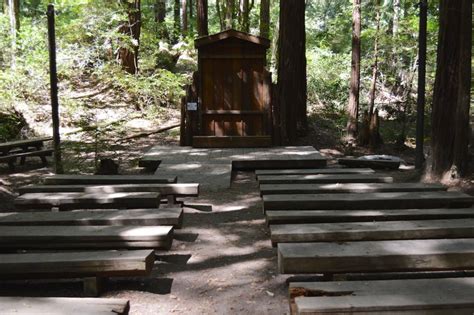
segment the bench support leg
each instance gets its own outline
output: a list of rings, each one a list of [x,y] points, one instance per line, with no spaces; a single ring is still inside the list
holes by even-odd
[[[83,279],[83,292],[84,296],[92,297],[96,297],[100,295],[103,289],[105,282],[106,278],[96,277],[87,277]]]

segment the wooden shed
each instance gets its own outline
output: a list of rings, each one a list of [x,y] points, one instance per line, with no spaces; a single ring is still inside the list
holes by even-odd
[[[195,74],[192,86],[188,87],[186,97],[183,101],[181,139],[181,145],[192,145],[196,147],[259,147],[272,145],[271,75],[266,69],[266,53],[270,43],[268,39],[259,37],[233,30],[228,30],[223,32],[196,39],[195,44],[198,51],[198,70]]]

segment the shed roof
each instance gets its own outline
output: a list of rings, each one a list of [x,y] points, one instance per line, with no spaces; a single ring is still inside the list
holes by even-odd
[[[268,48],[270,47],[270,40],[265,38],[238,31],[233,29],[229,29],[218,33],[207,36],[200,37],[195,40],[195,47],[197,48],[211,44],[220,41],[231,38],[236,38],[242,40]]]

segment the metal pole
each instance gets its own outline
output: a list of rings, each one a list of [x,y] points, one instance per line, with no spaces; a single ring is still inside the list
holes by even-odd
[[[424,154],[423,150],[424,138],[424,111],[425,107],[426,63],[426,56],[427,50],[426,46],[427,38],[427,9],[428,7],[427,0],[421,0],[419,4],[420,9],[419,24],[419,45],[418,76],[417,116],[416,131],[416,153],[415,166],[417,169],[421,169],[424,163]]]
[[[49,4],[47,9],[48,27],[49,56],[50,66],[50,85],[52,114],[53,132],[54,154],[54,165],[56,174],[63,174],[63,169],[61,159],[60,136],[59,130],[60,126],[59,117],[58,85],[57,73],[56,56],[55,26],[55,12],[53,4]]]

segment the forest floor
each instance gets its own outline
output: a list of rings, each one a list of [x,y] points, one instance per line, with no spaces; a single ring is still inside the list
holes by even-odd
[[[158,261],[151,277],[133,279],[114,279],[110,281],[103,296],[130,299],[132,314],[288,314],[286,276],[278,275],[276,249],[272,248],[262,212],[262,206],[253,172],[236,172],[231,188],[215,193],[203,191],[198,198],[186,201],[190,203],[212,205],[212,211],[186,207],[183,229],[177,231],[172,251],[158,253]],[[67,171],[92,173],[97,149],[104,150],[100,155],[118,158],[121,173],[128,174],[143,172],[137,165],[137,159],[153,145],[177,145],[177,134],[175,130],[124,141],[119,140],[138,133],[138,129],[131,128],[127,134],[106,135],[111,145],[97,147],[93,144],[84,146],[80,139],[70,139],[66,146],[65,159],[71,162]],[[37,182],[46,174],[52,174],[52,168],[37,168],[39,161],[27,159],[27,164],[19,167],[15,172],[9,172],[5,165],[0,165],[0,193],[1,211],[14,211],[12,200],[16,197],[16,187]],[[59,282],[48,281],[14,282],[0,286],[0,295],[63,296],[81,296],[81,282],[68,280]],[[300,140],[302,145],[312,145],[333,162],[335,158],[348,154],[347,149],[338,143],[338,134],[324,128],[319,128],[316,120],[308,136]],[[395,154],[412,164],[414,156],[412,149],[398,150],[393,146],[387,145],[375,153]],[[403,171],[391,172],[397,181],[418,181],[421,177],[419,172],[409,168]],[[473,182],[472,178],[453,188],[473,193]],[[357,155],[369,153],[366,149],[359,148],[349,153]],[[77,160],[78,151],[84,156]],[[150,123],[155,128],[157,123]]]

